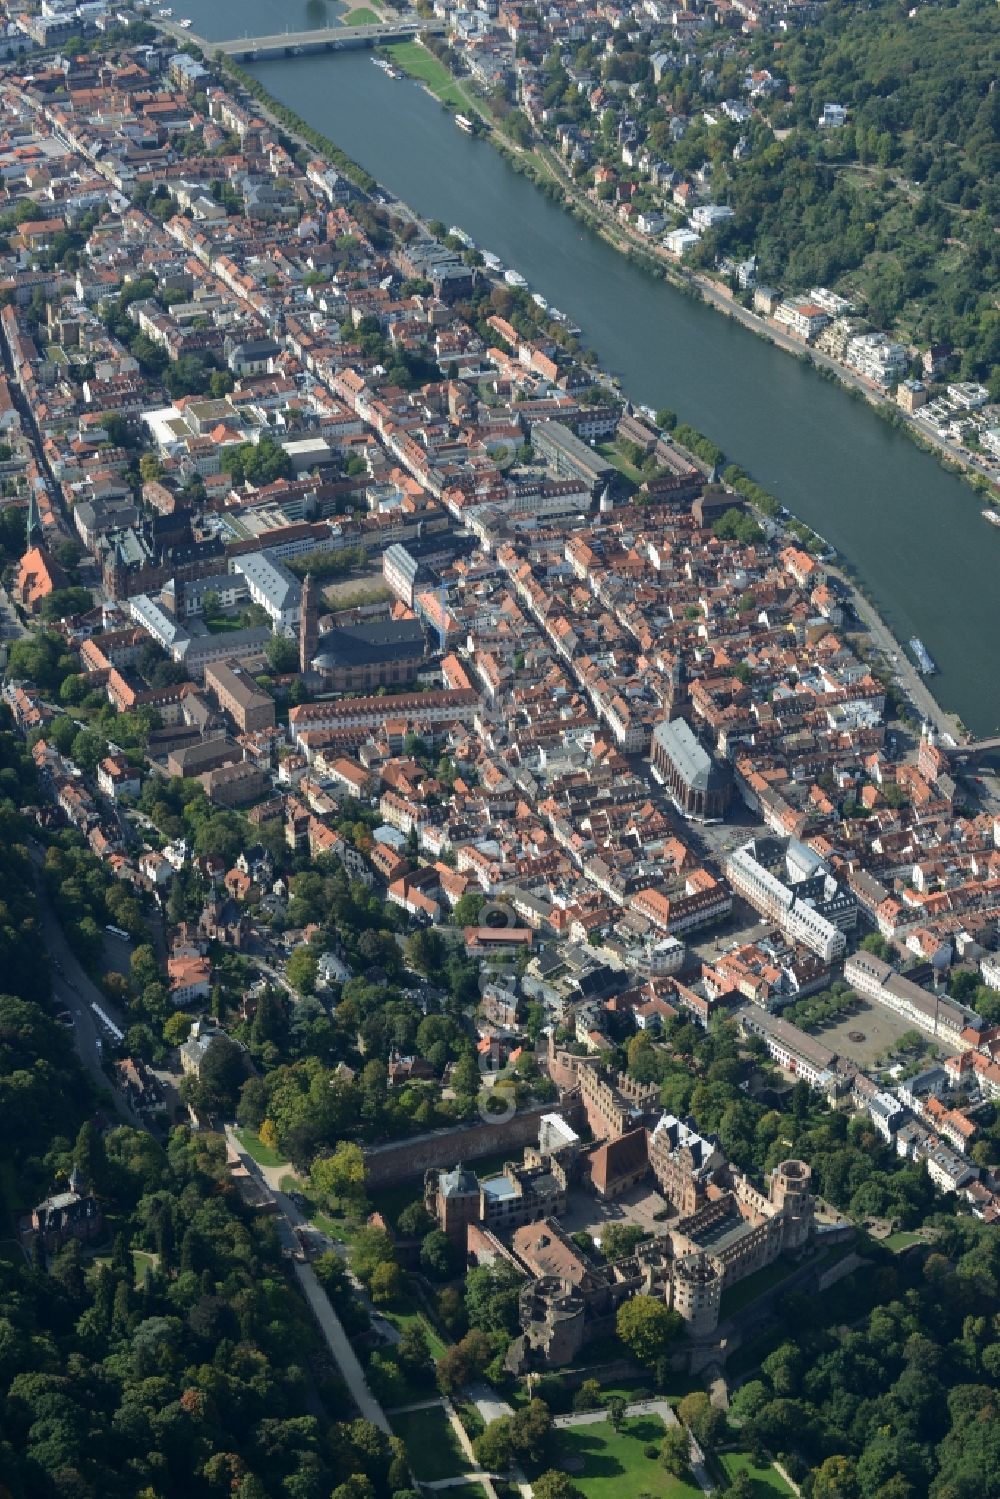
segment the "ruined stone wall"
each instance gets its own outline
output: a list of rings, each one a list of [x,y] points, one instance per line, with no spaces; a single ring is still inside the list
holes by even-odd
[[[428,1133],[389,1144],[364,1148],[366,1184],[370,1189],[393,1185],[406,1179],[422,1177],[424,1171],[430,1167],[449,1168],[459,1162],[470,1163],[479,1158],[504,1151],[509,1152],[511,1159],[518,1159],[524,1146],[537,1140],[540,1121],[544,1114],[557,1113],[573,1125],[577,1110],[562,1105],[546,1104],[518,1110],[510,1118],[493,1121],[477,1120],[471,1123]]]

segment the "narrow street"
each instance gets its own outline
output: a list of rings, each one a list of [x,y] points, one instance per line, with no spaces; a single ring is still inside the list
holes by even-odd
[[[0,363],[7,378],[14,406],[21,418],[24,433],[30,439],[38,466],[45,479],[46,486],[53,501],[56,514],[67,538],[75,539],[76,534],[63,499],[62,490],[53,473],[34,411],[25,394],[16,371],[6,332],[0,329]]]
[[[252,960],[256,966],[263,973],[277,986],[286,992],[293,1004],[298,1003],[300,997],[298,993],[279,970],[259,956],[254,955]]]

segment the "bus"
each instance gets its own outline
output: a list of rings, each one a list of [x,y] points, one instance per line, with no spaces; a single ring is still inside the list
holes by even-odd
[[[125,930],[109,923],[106,927],[106,932],[122,941],[130,944],[132,940],[130,934]]]

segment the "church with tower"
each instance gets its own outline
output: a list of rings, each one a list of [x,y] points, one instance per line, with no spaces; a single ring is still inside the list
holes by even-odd
[[[26,518],[25,550],[20,560],[12,591],[20,605],[34,614],[47,596],[68,586],[68,579],[62,567],[50,553],[45,544],[34,490],[29,487],[29,497]]]
[[[401,689],[414,681],[426,657],[426,636],[420,621],[408,610],[403,617],[379,617],[332,625],[321,633],[319,612],[321,592],[310,573],[302,586],[299,632],[299,671],[309,686],[322,691],[372,691],[382,686]]]

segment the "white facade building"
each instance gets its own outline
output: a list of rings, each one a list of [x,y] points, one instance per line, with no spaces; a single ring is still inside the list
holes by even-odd
[[[731,852],[726,864],[726,874],[734,890],[744,898],[762,915],[779,925],[789,940],[800,943],[819,955],[827,964],[839,960],[846,952],[846,939],[842,930],[825,916],[807,899],[801,899],[795,893],[794,887],[787,884],[758,862],[748,845]]]

